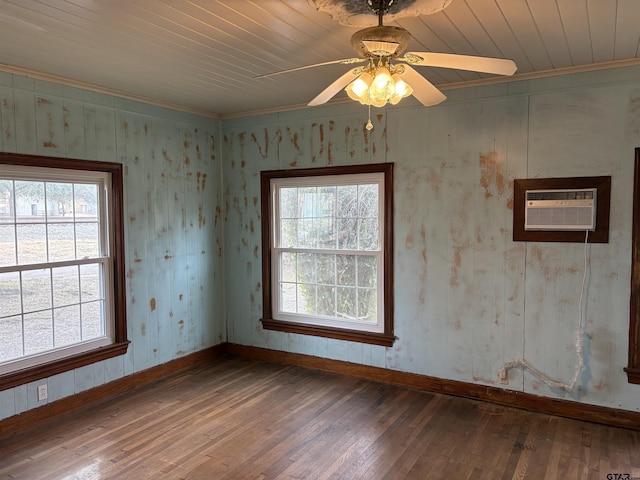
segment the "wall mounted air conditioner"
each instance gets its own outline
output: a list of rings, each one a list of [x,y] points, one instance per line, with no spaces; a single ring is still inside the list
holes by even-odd
[[[525,191],[525,230],[537,230],[554,231],[563,230],[567,231],[582,230],[594,230],[596,225],[596,188],[589,188],[585,189],[530,190]]]

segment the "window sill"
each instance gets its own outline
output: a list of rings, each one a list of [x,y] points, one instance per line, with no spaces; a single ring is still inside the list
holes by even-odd
[[[635,384],[640,384],[640,369],[628,367],[623,370],[627,373],[628,379],[628,383]]]
[[[261,319],[262,324],[264,329],[299,334],[316,336],[335,339],[351,341],[388,347],[392,346],[396,337],[392,335],[354,330],[333,328],[292,322],[287,322],[271,319]]]
[[[90,351],[60,359],[52,362],[8,373],[0,376],[0,391],[61,373],[103,360],[125,354],[128,348],[129,340],[124,342],[116,343]]]

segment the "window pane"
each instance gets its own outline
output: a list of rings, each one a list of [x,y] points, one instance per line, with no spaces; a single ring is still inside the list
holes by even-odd
[[[20,265],[35,263],[43,263],[47,261],[46,240],[46,229],[44,224],[32,224],[30,225],[17,225],[17,240],[18,262]]]
[[[359,211],[358,216],[368,218],[378,218],[378,212],[379,199],[378,194],[378,185],[371,184],[369,185],[359,185],[358,187]]]
[[[309,284],[299,284],[297,291],[297,299],[298,313],[305,314],[315,314],[316,308],[316,286]]]
[[[333,186],[326,186],[318,188],[319,206],[318,217],[335,217],[335,214],[337,187]]]
[[[99,229],[99,225],[96,223],[76,223],[76,238],[77,258],[81,259],[86,258],[95,258],[100,256]]]
[[[9,180],[0,180],[0,223],[8,223],[13,222],[14,218],[14,213],[13,200],[14,196],[13,191],[13,181]]]
[[[336,282],[336,275],[335,270],[336,264],[335,255],[325,254],[319,254],[316,256],[317,268],[317,284],[323,284],[334,285]]]
[[[16,265],[15,235],[15,229],[14,225],[4,225],[0,224],[0,265],[3,266]]]
[[[359,288],[357,291],[358,295],[358,314],[359,320],[368,321],[366,322],[376,323],[377,315],[377,293],[375,289],[363,289]]]
[[[53,286],[53,306],[58,307],[76,304],[80,303],[79,277],[78,266],[70,266],[68,267],[55,268],[52,270]]]
[[[48,241],[49,261],[59,261],[75,259],[74,232],[74,225],[71,223],[57,223],[48,225],[47,237]]]
[[[297,281],[300,283],[316,283],[316,277],[315,254],[299,253],[298,258]]]
[[[305,188],[300,188],[298,191],[299,212],[299,217],[306,218],[312,218],[318,216],[317,211],[317,204],[316,187],[307,187]]]
[[[2,333],[0,336],[0,362],[12,359],[17,358],[23,355],[22,348],[23,343],[22,334],[22,321],[21,316],[12,316],[14,317],[0,318],[0,328]]]
[[[297,204],[298,192],[298,188],[281,188],[280,191],[280,218],[296,218],[297,216],[298,205]]]
[[[46,187],[46,208],[48,219],[49,221],[73,217],[73,191],[71,183],[57,183],[47,182]]]
[[[298,220],[298,241],[297,246],[303,248],[315,248],[316,244],[316,233],[314,229],[315,220],[312,218],[307,218]]]
[[[357,285],[363,287],[371,287],[375,288],[377,283],[377,266],[376,257],[372,256],[359,256],[357,259],[358,276]]]
[[[285,219],[280,222],[281,226],[280,235],[280,243],[279,247],[286,248],[296,247],[298,243],[297,236],[298,238],[297,220],[293,219]]]
[[[336,249],[336,243],[335,220],[332,218],[321,218],[317,220],[317,248],[324,249]]]
[[[74,215],[77,220],[93,219],[97,219],[98,209],[98,186],[94,184],[74,184]]]
[[[80,265],[80,275],[81,297],[83,302],[93,301],[102,299],[102,295],[100,285],[100,265],[97,264]]]
[[[318,315],[334,317],[336,316],[336,297],[335,299],[336,292],[335,287],[325,286],[317,286],[317,311]]]
[[[359,219],[359,250],[378,250],[378,219]]]
[[[289,313],[295,313],[297,310],[296,306],[297,302],[296,297],[296,283],[280,283],[280,291],[281,295],[280,302],[280,307],[281,311]]]
[[[26,314],[24,316],[24,345],[25,355],[29,355],[47,350],[53,348],[53,341],[52,314],[51,310],[44,311]]]
[[[358,241],[358,222],[356,218],[340,218],[337,220],[338,226],[337,238],[338,248],[344,250],[349,249],[353,250],[357,249]]]
[[[337,284],[340,285],[355,286],[356,282],[355,267],[356,263],[355,261],[355,257],[350,255],[336,255],[336,268]]]
[[[80,341],[81,339],[81,330],[80,309],[79,305],[71,306],[53,309],[54,319],[54,331],[55,347],[61,347],[71,345]]]
[[[29,223],[45,221],[45,209],[44,182],[15,181],[15,191],[16,221],[19,223],[27,222]]]
[[[345,186],[337,186],[337,217],[346,218],[356,218],[358,214],[358,204],[357,185],[349,185]]]
[[[102,323],[102,316],[103,306],[102,301],[98,301],[96,302],[84,303],[81,305],[82,325],[82,340],[97,338],[105,334]]]
[[[295,282],[297,273],[296,261],[297,255],[298,254],[286,252],[281,253],[281,280],[285,282]]]
[[[50,269],[37,269],[39,270],[26,271],[22,273],[23,312],[32,312],[51,308],[51,292]]]
[[[0,318],[9,316],[18,315],[21,313],[21,298],[20,277],[18,272],[7,272],[5,273],[0,273]],[[4,330],[0,330],[0,337],[4,334]]]
[[[349,288],[337,287],[337,317],[354,320],[356,319],[356,288]]]

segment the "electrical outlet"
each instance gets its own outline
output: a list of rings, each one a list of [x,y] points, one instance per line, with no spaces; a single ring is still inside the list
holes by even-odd
[[[47,386],[48,385],[44,384],[37,387],[37,389],[38,401],[42,401],[47,399]]]
[[[499,373],[499,383],[502,384],[508,384],[508,379],[506,370],[501,370]]]

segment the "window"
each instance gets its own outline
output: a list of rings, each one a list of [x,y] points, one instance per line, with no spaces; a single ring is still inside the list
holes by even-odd
[[[388,346],[393,344],[393,226],[392,164],[384,164],[261,172],[263,259],[263,327],[268,329],[335,338]]]
[[[6,388],[45,377],[126,352],[127,347],[123,281],[122,166],[118,164],[4,154],[0,155],[0,388]]]

